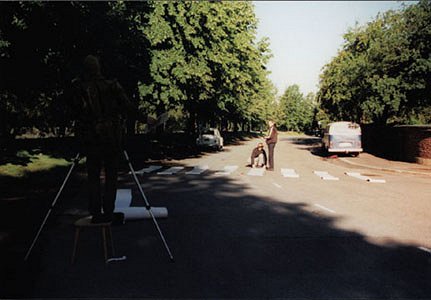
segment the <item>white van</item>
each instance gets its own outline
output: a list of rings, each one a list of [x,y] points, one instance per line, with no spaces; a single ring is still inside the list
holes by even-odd
[[[322,140],[322,147],[329,153],[349,153],[355,156],[359,155],[359,153],[363,151],[362,147],[361,136],[361,129],[359,125],[355,123],[351,122],[341,121],[343,122],[337,122],[329,123],[325,129],[324,134]]]

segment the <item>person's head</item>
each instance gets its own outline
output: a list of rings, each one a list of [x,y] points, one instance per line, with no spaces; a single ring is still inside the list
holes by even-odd
[[[264,147],[263,143],[258,143],[257,148],[259,149],[263,149]]]
[[[95,56],[91,55],[88,55],[84,60],[83,67],[85,75],[90,77],[94,77],[100,75],[101,75],[99,59]]]
[[[275,125],[275,122],[273,120],[269,120],[268,123],[269,126],[271,127]]]

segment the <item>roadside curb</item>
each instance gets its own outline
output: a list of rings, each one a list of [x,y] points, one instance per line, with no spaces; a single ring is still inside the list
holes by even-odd
[[[377,167],[363,164],[357,163],[352,162],[344,158],[337,158],[340,160],[351,165],[372,169],[390,172],[397,173],[403,173],[415,175],[420,175],[431,176],[431,172],[424,172],[405,170],[397,169],[381,167]]]

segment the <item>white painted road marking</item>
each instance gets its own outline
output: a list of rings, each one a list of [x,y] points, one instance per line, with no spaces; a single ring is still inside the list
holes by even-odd
[[[366,176],[364,176],[357,172],[345,172],[345,174],[351,177],[358,178],[356,179],[365,180],[365,181],[369,178]]]
[[[191,175],[198,175],[204,172],[209,169],[209,166],[207,165],[204,165],[200,166],[195,166],[194,165],[193,170],[187,172],[184,174]]]
[[[314,204],[315,206],[320,208],[331,213],[336,213],[335,211],[319,204]]]
[[[263,176],[265,171],[265,168],[252,168],[247,174],[247,175],[252,176]]]
[[[364,180],[368,182],[375,183],[384,183],[387,182],[383,179],[373,178],[368,177],[370,176],[361,175],[360,173],[356,172],[345,172],[346,175],[362,180]]]
[[[184,169],[184,167],[172,167],[164,171],[156,173],[159,175],[170,175],[175,174]]]
[[[156,165],[152,165],[148,167],[135,172],[137,174],[150,173],[154,171],[158,170],[162,168],[162,166]],[[128,173],[131,174],[131,172]]]
[[[313,173],[321,178],[321,179],[326,180],[339,180],[339,178],[331,175],[328,172],[324,171],[313,171]]]
[[[282,168],[281,171],[281,175],[282,173],[283,177],[295,178],[299,178],[299,176],[294,169]]]
[[[234,171],[238,169],[238,166],[236,165],[229,165],[224,167],[224,171],[219,171],[214,174],[217,175],[229,175],[234,172]]]
[[[273,185],[277,187],[278,188],[282,188],[282,186],[274,182],[273,181]]]
[[[386,183],[386,180],[382,179],[368,178],[367,181],[373,183]]]
[[[429,249],[425,247],[419,247],[417,248],[430,254],[431,254],[431,249]]]

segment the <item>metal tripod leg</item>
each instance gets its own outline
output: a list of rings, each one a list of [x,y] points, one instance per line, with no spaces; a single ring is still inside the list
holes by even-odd
[[[80,152],[79,154],[78,152],[73,161],[73,163],[68,172],[59,190],[56,195],[56,196],[49,209],[34,239],[25,256],[24,261],[27,261],[28,257],[30,256],[31,252],[37,241],[53,209],[63,190],[75,166],[78,163],[80,159]]]
[[[141,195],[145,202],[146,207],[160,236],[167,252],[171,261],[174,261],[174,259],[167,243],[163,235],[156,219],[151,209],[151,207],[147,199],[139,181],[137,177],[134,169],[131,163],[128,155],[126,151],[124,150],[123,152],[130,169],[133,177],[137,185]]]

